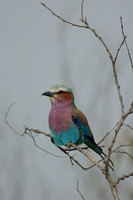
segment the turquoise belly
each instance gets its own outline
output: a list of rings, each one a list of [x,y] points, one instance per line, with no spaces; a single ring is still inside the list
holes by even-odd
[[[74,126],[76,125],[72,124],[71,124],[69,128],[69,129],[63,131],[57,132],[59,133],[55,135],[51,128],[50,127],[50,131],[51,131],[54,142],[57,146],[67,145],[70,142],[74,144],[77,144],[78,145],[83,143],[84,141],[84,136],[80,134],[78,128]]]

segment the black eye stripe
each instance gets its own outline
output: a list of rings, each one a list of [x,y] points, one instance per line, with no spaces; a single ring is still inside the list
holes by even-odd
[[[54,93],[56,94],[69,93],[66,91],[60,90],[57,92]]]

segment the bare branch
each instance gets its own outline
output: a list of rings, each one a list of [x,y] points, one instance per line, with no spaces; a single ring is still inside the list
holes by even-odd
[[[120,145],[113,150],[112,153],[122,153],[128,155],[132,160],[133,158],[133,156],[126,151],[119,150],[120,148],[125,147],[132,147],[133,145],[133,144],[124,144]]]
[[[116,140],[118,134],[121,128],[122,127],[125,120],[129,115],[133,113],[133,102],[132,102],[129,109],[128,110],[121,118],[117,126],[118,127],[116,127],[114,132],[115,132],[110,145],[108,149],[108,153],[107,160],[105,168],[105,171],[109,170],[108,169],[108,165],[112,151],[112,149]]]
[[[106,177],[109,183],[113,197],[114,197],[114,200],[120,200],[118,195],[118,191],[116,186],[117,185],[113,183],[115,182],[113,182],[111,177],[109,173],[107,171]]]
[[[81,5],[81,20],[83,23],[84,18],[83,20],[84,17],[83,16],[83,8],[84,0],[82,0]]]
[[[114,61],[116,64],[116,61],[118,57],[120,50],[124,43],[127,37],[128,36],[124,36],[124,37],[118,49],[117,50],[116,56],[115,56]]]
[[[133,63],[132,59],[128,45],[126,40],[124,41],[126,46],[126,47],[129,58],[132,70],[133,72]],[[121,29],[123,37],[124,39],[125,37],[125,35],[123,25],[122,17],[120,17]]]
[[[131,129],[132,131],[133,129],[133,127],[129,125],[124,123],[124,125]]]
[[[116,150],[111,153],[120,153],[125,154],[131,158],[132,160],[133,158],[133,156],[126,151],[118,150]]]
[[[33,141],[35,146],[39,149],[50,155],[60,158],[65,158],[65,156],[60,156],[52,153],[39,146],[36,142],[36,141],[32,133],[33,132],[29,130],[29,132],[28,134],[26,130],[25,133],[26,134],[31,137]]]
[[[52,140],[52,136],[49,134],[43,132],[36,129],[32,129],[25,126],[25,129],[23,134],[21,134],[12,127],[8,121],[8,115],[10,111],[14,104],[15,103],[12,103],[9,108],[5,114],[5,122],[8,126],[10,130],[11,128],[11,131],[20,136],[24,136],[26,134],[30,137],[31,137],[33,141],[35,146],[41,150],[53,156],[58,157],[65,157],[63,156],[59,156],[48,151],[44,149],[37,144],[33,135],[32,136],[32,132],[39,134],[42,134],[46,136],[51,138]]]
[[[55,16],[59,19],[65,23],[75,27],[82,28],[88,28],[86,26],[73,23],[65,19],[58,15],[54,12],[48,7],[46,6],[47,5],[41,2],[42,7],[43,6]]]
[[[124,176],[119,177],[115,183],[116,184],[120,184],[118,183],[126,178],[130,178],[129,177],[133,176],[133,172],[130,173],[122,175]]]
[[[35,134],[36,132],[35,131],[36,129],[31,129],[27,127],[25,127],[25,131],[24,132],[21,136],[24,136],[26,134],[30,137],[31,137],[33,141],[35,146],[39,149],[50,155],[60,158],[66,158],[64,156],[60,156],[52,153],[39,146],[36,142],[36,141],[32,133],[32,130],[34,130]],[[50,134],[45,134],[45,136],[50,137],[48,135]],[[39,131],[40,133],[42,132],[37,130],[37,134]]]
[[[133,146],[133,144],[122,144],[120,145],[113,150],[113,151],[117,150],[122,147],[129,147]]]
[[[72,161],[73,161],[80,167],[84,170],[88,170],[90,168],[86,168],[79,163],[79,161],[78,161],[72,156],[67,152],[67,150],[61,147],[56,147],[58,148],[68,156],[72,165],[74,165]]]
[[[96,162],[94,158],[93,158],[79,147],[77,145],[70,143],[70,146],[74,147],[76,149],[84,155],[86,156],[84,157],[86,157],[94,164],[100,169],[103,174],[105,174],[105,173],[104,169],[100,166],[98,162]]]
[[[103,142],[108,135],[116,128],[120,121],[120,119],[116,124],[110,131],[106,133],[104,137],[98,142],[98,145]]]
[[[121,94],[120,87],[117,74],[116,69],[115,63],[113,60],[112,64],[114,77],[117,90],[118,94],[121,107],[121,112],[123,116],[124,114],[124,107],[123,98]]]
[[[108,54],[108,55],[110,59],[112,63],[113,61],[113,57],[107,45],[99,34],[96,33],[98,32],[94,31],[96,30],[91,27],[90,26],[88,23],[86,16],[85,19],[84,18],[82,22],[86,25],[85,27],[91,31],[100,42],[101,42],[105,49]]]
[[[77,188],[76,189],[80,196],[81,196],[82,200],[86,200],[85,199],[83,195],[80,191],[79,186],[79,179],[77,179]]]
[[[33,132],[37,134],[42,134],[46,136],[46,137],[50,137],[52,140],[52,136],[49,134],[41,131],[37,129],[30,128],[26,126],[25,125],[25,130],[23,134],[20,136],[23,136],[24,135],[26,131]]]
[[[19,132],[18,132],[12,127],[8,121],[8,115],[11,109],[15,103],[12,103],[9,108],[5,114],[5,122],[7,125],[15,134],[20,135]]]
[[[87,19],[86,17],[84,21],[84,18],[82,22],[86,25],[82,25],[76,24],[65,19],[58,15],[54,12],[48,7],[46,6],[47,5],[41,2],[42,7],[43,6],[52,13],[52,14],[65,23],[75,27],[88,29],[95,35],[97,39],[99,39],[101,43],[102,43],[108,54],[111,60],[113,61],[113,57],[110,51],[109,50],[109,49],[106,44],[103,40],[101,36],[98,36],[100,35],[96,33],[95,29],[94,29],[91,27],[89,25],[87,21]],[[82,6],[83,4],[84,0],[83,2],[82,0]],[[81,7],[82,13],[83,11]]]

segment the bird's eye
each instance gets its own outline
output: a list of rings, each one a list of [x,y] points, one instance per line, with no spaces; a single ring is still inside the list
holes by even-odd
[[[56,93],[60,94],[65,92],[61,90],[60,90],[60,91]]]
[[[67,91],[59,90],[59,91],[55,93],[57,94],[68,93]]]

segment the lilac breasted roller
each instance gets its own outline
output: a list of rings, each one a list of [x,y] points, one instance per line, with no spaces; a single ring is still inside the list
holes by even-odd
[[[102,150],[102,148],[97,145],[95,141],[91,130],[88,124],[87,120],[85,116],[76,106],[74,101],[74,97],[73,93],[71,89],[63,85],[56,85],[52,87],[51,87],[49,91],[43,93],[42,95],[48,96],[50,97],[51,105],[51,109],[49,115],[49,127],[52,134],[53,140],[55,144],[55,145],[59,146],[64,145],[71,143],[78,145],[84,143],[93,150],[100,155],[103,154],[105,155]]]

